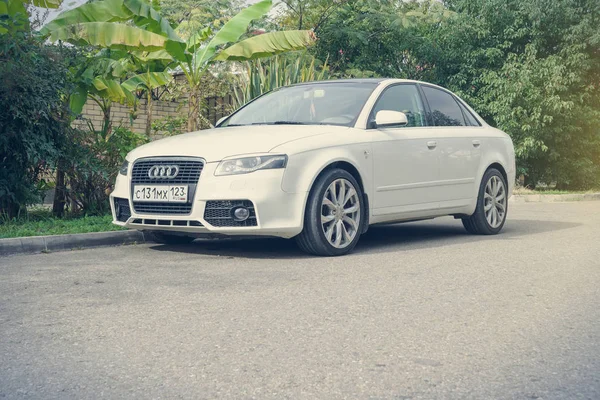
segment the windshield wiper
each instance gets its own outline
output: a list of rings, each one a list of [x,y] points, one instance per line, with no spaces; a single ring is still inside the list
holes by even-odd
[[[255,122],[249,125],[307,125],[306,123],[293,121],[272,121],[270,122]]]
[[[308,123],[295,121],[274,121],[272,122],[256,122],[249,124],[230,124],[222,127],[237,127],[241,126],[260,125],[329,125],[325,123],[320,123],[316,122],[312,123]]]

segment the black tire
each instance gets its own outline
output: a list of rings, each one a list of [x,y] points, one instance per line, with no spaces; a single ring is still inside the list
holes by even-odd
[[[303,231],[296,238],[299,248],[307,253],[320,256],[339,256],[344,255],[352,251],[358,242],[363,231],[363,227],[366,220],[365,215],[365,205],[364,196],[361,187],[353,176],[344,169],[333,168],[325,171],[317,180],[312,187],[306,206]],[[330,244],[326,237],[321,224],[322,201],[326,191],[332,182],[338,179],[344,179],[350,182],[356,191],[360,202],[359,207],[360,216],[358,226],[358,230],[351,242],[345,248],[337,248]]]
[[[170,234],[162,232],[150,232],[150,236],[151,236],[150,240],[156,243],[173,245],[180,244],[188,244],[195,240],[195,237],[186,236],[182,235]]]
[[[505,223],[508,210],[508,197],[504,205],[505,211],[500,225],[494,228],[488,221],[486,217],[484,208],[485,206],[485,192],[486,186],[492,177],[497,177],[500,179],[504,186],[505,191],[509,189],[506,181],[502,174],[496,168],[490,168],[485,173],[480,184],[477,201],[476,209],[473,215],[462,219],[463,225],[468,232],[472,234],[483,235],[494,235],[499,233],[502,229]]]

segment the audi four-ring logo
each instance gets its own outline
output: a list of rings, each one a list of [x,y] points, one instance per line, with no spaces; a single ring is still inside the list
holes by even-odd
[[[152,179],[174,179],[178,174],[180,168],[176,165],[155,165],[150,168],[148,172],[148,176]]]

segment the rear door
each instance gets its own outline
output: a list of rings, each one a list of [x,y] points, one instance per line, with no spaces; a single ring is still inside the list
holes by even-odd
[[[475,191],[475,180],[481,157],[481,138],[477,137],[480,131],[478,122],[465,107],[461,105],[454,95],[447,91],[433,86],[421,85],[429,111],[431,122],[436,126],[431,129],[438,131],[437,136],[440,167],[439,183],[436,193],[441,202],[439,207],[444,208],[460,207],[469,204]]]

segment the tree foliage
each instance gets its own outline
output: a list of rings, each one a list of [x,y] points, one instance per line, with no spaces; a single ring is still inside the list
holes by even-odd
[[[160,13],[177,27],[177,31],[181,37],[186,39],[206,27],[211,27],[211,29],[217,29],[223,25],[240,11],[244,4],[244,0],[160,0]]]
[[[329,57],[332,73],[339,76],[383,76],[424,80],[448,87],[469,102],[491,124],[504,130],[512,136],[516,149],[519,169],[530,186],[540,183],[555,184],[562,188],[586,188],[600,186],[600,88],[600,3],[596,0],[558,0],[550,2],[543,0],[464,0],[403,2],[388,0],[357,0],[340,6],[320,29],[316,53],[319,58]]]
[[[68,122],[68,112],[62,100],[69,85],[65,66],[62,61],[59,48],[49,48],[35,38],[25,29],[8,34],[0,35],[0,107],[3,111],[0,115],[0,214],[16,215],[28,204],[39,202],[44,186],[43,175],[55,164],[63,139],[63,131]]]

